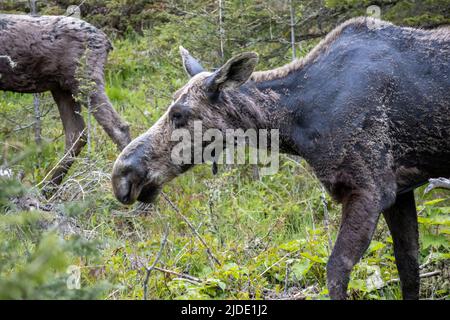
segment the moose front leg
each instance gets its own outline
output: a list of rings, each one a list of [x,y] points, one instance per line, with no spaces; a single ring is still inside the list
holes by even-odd
[[[99,85],[97,91],[91,97],[91,104],[94,116],[120,150],[124,149],[126,145],[127,145],[131,142],[131,138],[129,130],[129,125],[123,121],[114,109],[111,103],[105,93],[103,85]]]
[[[327,265],[327,277],[329,293],[332,299],[346,299],[347,295],[347,288],[351,271],[355,264],[359,261],[369,245],[378,221],[379,216],[381,211],[376,203],[378,203],[374,197],[367,193],[363,192],[352,192],[343,203],[342,220],[341,225],[337,239]]]

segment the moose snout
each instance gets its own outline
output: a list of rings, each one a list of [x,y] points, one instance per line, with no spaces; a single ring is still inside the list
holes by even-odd
[[[112,178],[112,184],[115,197],[122,203],[128,205],[133,203],[136,201],[145,182],[145,173],[139,168],[139,164],[131,159],[122,159],[119,157],[116,162],[113,169]]]
[[[149,134],[145,133],[128,144],[117,159],[114,165],[112,173],[112,184],[115,197],[122,203],[128,205],[138,201],[148,203],[154,202],[161,190],[162,186],[159,180],[155,179],[155,173],[149,164],[152,158],[151,145],[151,138]]]
[[[114,183],[113,184],[114,193],[116,197],[121,203],[126,204],[132,204],[133,202],[131,194],[132,190],[132,185],[128,180],[124,178],[120,178],[118,182]]]

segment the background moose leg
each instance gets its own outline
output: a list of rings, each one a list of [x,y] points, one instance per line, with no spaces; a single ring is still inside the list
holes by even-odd
[[[59,90],[55,90],[51,92],[57,104],[65,133],[65,153],[64,158],[54,172],[51,179],[51,183],[54,185],[59,185],[63,178],[70,168],[74,161],[74,158],[79,154],[86,143],[85,132],[84,133],[85,125],[81,112],[81,107],[73,99],[71,92]]]
[[[357,192],[353,191],[343,203],[343,213],[341,225],[338,237],[327,265],[327,278],[330,297],[333,299],[345,299],[347,296],[347,288],[351,271],[354,266],[360,259],[368,247],[377,224],[380,213],[376,199],[366,192]]]
[[[91,102],[92,106],[93,114],[96,119],[104,129],[114,142],[122,151],[125,147],[131,140],[129,129],[129,125],[122,120],[117,113],[113,108],[111,103],[105,93],[103,85],[99,85],[97,91],[91,97]]]
[[[394,252],[397,266],[401,282],[403,297],[405,299],[418,299],[420,283],[419,276],[418,251],[419,250],[418,237],[418,226],[417,215],[413,190],[404,194],[398,195],[395,204],[390,208],[384,211],[384,216],[390,230],[394,244]]]

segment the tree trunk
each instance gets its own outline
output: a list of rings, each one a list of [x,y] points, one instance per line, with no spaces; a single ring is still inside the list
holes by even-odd
[[[223,26],[223,22],[224,0],[219,0],[219,26],[220,46],[220,56],[223,64],[224,60],[224,40],[225,32]]]
[[[35,141],[36,145],[40,146],[42,141],[41,136],[41,120],[40,105],[40,101],[39,94],[35,93],[33,95],[34,114],[35,120],[34,125],[35,137]],[[37,12],[36,0],[29,0],[30,10],[30,15],[35,17],[38,13]]]
[[[290,19],[291,37],[292,57],[293,62],[295,59],[296,61],[296,55],[295,36],[295,9],[293,4],[293,0],[289,0],[290,8]]]

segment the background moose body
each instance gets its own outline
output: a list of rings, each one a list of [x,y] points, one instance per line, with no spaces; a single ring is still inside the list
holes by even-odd
[[[430,31],[398,27],[386,22],[367,18],[357,18],[344,23],[333,31],[305,58],[274,70],[253,73],[257,60],[257,54],[247,53],[236,56],[214,73],[204,72],[200,64],[186,52],[182,50],[185,68],[192,77],[188,84],[174,95],[174,101],[164,116],[148,131],[129,144],[117,159],[113,172],[113,187],[117,199],[124,203],[138,201],[153,202],[164,184],[191,167],[172,164],[170,157],[171,144],[170,135],[174,128],[181,127],[191,130],[193,121],[202,120],[204,127],[225,130],[229,128],[280,129],[281,150],[305,158],[330,194],[342,205],[342,220],[339,234],[327,266],[327,277],[330,296],[335,299],[345,299],[350,273],[369,245],[380,215],[383,213],[393,237],[396,261],[400,276],[404,299],[416,299],[419,293],[418,232],[417,217],[413,190],[433,177],[450,175],[450,30],[446,28]]]
[[[131,141],[128,126],[115,111],[105,93],[104,82],[104,68],[108,54],[112,47],[108,39],[104,33],[91,25],[81,20],[63,16],[48,16],[32,17],[24,15],[8,15],[0,14],[0,57],[0,90],[4,90],[25,93],[36,93],[51,91],[54,99],[57,103],[65,134],[66,151],[67,155],[53,174],[51,181],[56,184],[60,183],[74,161],[74,157],[78,155],[86,143],[85,134],[85,123],[80,113],[81,108],[74,98],[79,92],[79,81],[76,77],[77,69],[83,56],[86,63],[85,77],[94,84],[95,88],[90,94],[90,99],[93,115],[121,150]]]

